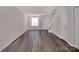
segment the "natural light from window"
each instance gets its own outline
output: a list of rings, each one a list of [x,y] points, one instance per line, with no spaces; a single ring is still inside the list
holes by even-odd
[[[32,26],[38,26],[38,24],[39,18],[37,17],[33,17],[32,16],[31,21]]]

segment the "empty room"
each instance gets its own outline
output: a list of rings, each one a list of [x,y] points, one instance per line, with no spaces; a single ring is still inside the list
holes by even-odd
[[[0,51],[3,52],[79,52],[79,23],[77,22],[79,22],[78,18],[79,20],[79,7],[75,6],[0,6]]]

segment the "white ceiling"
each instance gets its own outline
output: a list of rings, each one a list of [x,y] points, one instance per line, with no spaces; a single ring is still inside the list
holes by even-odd
[[[52,10],[57,8],[54,6],[17,6],[17,8],[25,13],[30,14],[48,14],[52,12],[54,11]]]

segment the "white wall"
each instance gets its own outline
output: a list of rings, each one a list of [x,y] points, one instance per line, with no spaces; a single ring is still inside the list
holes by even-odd
[[[64,6],[66,7],[59,7],[56,12],[56,14],[53,19],[54,20],[52,26],[52,33],[53,33],[66,41],[71,45],[73,45],[73,7],[68,7]]]
[[[50,19],[48,16],[49,15],[45,15],[40,17],[43,22],[42,24],[42,28],[48,30],[49,29]]]
[[[73,13],[73,8],[75,7],[71,6],[69,7],[67,7],[67,11],[68,23],[68,34],[67,34],[69,42],[70,43],[73,45],[74,45],[74,40],[73,35],[74,37],[74,31],[73,30],[74,26],[73,21],[74,21],[73,16],[74,18]]]
[[[0,7],[0,52],[2,50],[12,42],[22,34],[24,33],[26,29],[25,24],[26,26],[25,22],[25,18],[24,14],[17,9],[18,8],[12,7],[8,7],[2,6],[4,7]]]
[[[42,23],[41,27],[42,25],[42,29],[49,30],[47,31],[51,30],[51,26],[50,28],[52,21],[52,19],[54,15],[54,13],[51,13],[47,15],[42,15],[41,14],[40,19]]]

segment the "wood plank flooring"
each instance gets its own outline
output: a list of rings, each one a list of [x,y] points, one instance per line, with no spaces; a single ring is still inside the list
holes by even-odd
[[[72,47],[66,42],[55,35],[47,32],[46,30],[39,30],[35,31],[31,30],[26,31],[21,37],[20,37],[6,48],[1,52],[75,52],[79,51],[79,50],[73,47]]]

